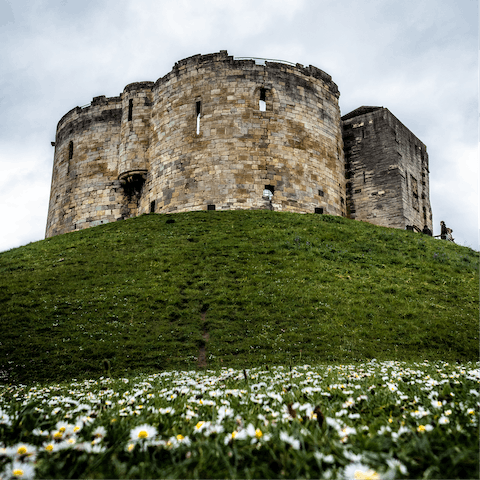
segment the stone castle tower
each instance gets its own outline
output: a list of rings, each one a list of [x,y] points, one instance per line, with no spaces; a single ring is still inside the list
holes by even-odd
[[[364,106],[341,118],[338,104],[339,90],[329,75],[316,67],[284,62],[234,58],[225,51],[208,55],[197,55],[177,62],[171,72],[155,82],[141,82],[128,85],[119,97],[95,97],[89,106],[73,108],[58,122],[46,237],[147,213],[167,213],[199,210],[264,209],[349,216],[381,225],[399,228],[431,226],[428,180],[428,159],[424,145],[385,108]]]
[[[347,212],[349,217],[379,225],[404,229],[408,227],[421,231],[425,225],[432,231],[432,214],[429,197],[429,178],[428,157],[425,145],[414,135],[393,115],[385,107],[361,107],[342,117],[346,179]]]

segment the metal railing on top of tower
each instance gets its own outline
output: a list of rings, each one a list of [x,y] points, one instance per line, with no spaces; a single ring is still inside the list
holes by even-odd
[[[287,61],[278,59],[273,59],[257,57],[236,57],[235,55],[234,60],[254,60],[257,65],[265,65],[265,62],[280,63],[286,64],[288,65],[295,66],[298,64],[291,62]]]

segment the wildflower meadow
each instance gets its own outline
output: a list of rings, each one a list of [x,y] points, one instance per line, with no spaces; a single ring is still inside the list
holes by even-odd
[[[157,374],[115,379],[105,377],[59,384],[1,386],[0,407],[0,478],[232,478],[412,479],[427,478],[479,478],[479,405],[480,363],[380,362],[373,360],[365,363],[286,367],[192,371],[165,371]]]

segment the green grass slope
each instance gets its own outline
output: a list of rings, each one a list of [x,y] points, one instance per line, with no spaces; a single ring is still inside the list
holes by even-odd
[[[263,211],[228,211],[224,212],[195,212],[170,215],[148,215],[52,238],[0,253],[0,372],[6,382],[25,382],[89,377],[103,374],[120,375],[137,371],[149,372],[172,368],[195,369],[203,347],[209,368],[278,364],[363,361],[373,358],[380,360],[478,360],[478,251],[415,233],[379,227],[338,217]]]

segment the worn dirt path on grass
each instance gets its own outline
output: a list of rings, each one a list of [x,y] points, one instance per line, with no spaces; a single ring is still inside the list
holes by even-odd
[[[205,343],[199,348],[197,364],[198,367],[206,367],[207,365],[206,354],[206,343],[208,342],[209,338],[209,334],[206,329],[205,321],[206,317],[206,312],[202,312],[201,315],[202,322],[203,326],[203,330],[202,337],[204,339]]]

